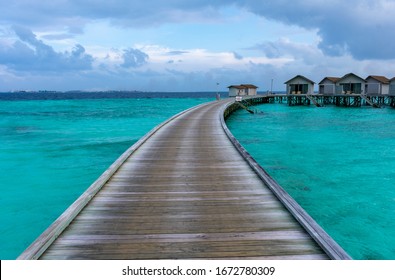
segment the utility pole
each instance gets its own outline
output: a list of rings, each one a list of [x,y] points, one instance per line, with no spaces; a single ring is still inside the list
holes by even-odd
[[[271,80],[271,85],[270,94],[274,93],[273,92],[273,77]]]
[[[219,100],[220,100],[220,95],[218,89],[219,84],[217,81],[216,86],[216,99]]]

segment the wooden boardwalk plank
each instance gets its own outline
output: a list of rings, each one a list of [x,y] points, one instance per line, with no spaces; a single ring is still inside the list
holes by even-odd
[[[121,164],[117,170],[82,210],[39,257],[43,259],[211,259],[217,258],[292,259],[328,259],[327,254],[306,231],[254,171],[231,142],[222,128],[220,116],[226,101],[210,103],[182,114],[158,129]]]

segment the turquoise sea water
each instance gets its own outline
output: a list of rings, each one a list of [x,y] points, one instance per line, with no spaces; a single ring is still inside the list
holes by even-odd
[[[284,104],[264,104],[256,107],[264,114],[251,115],[242,111],[237,112],[228,120],[228,124],[234,134],[248,150],[261,164],[355,259],[395,259],[395,168],[395,109],[348,108],[327,107],[323,108],[305,107],[289,107]],[[187,108],[213,99],[211,98],[143,98],[139,99],[107,99],[0,101],[0,226],[0,259],[14,259],[45,229],[123,152],[153,127],[173,115]]]
[[[14,259],[35,239],[83,192],[99,177],[104,170],[128,148],[155,126],[178,112],[201,103],[213,100],[213,98],[133,98],[131,99],[96,99],[58,100],[0,101],[0,206],[0,259]]]
[[[324,108],[306,107],[290,107],[284,104],[263,104],[256,107],[262,114],[251,115],[243,111],[238,111],[228,119],[227,123],[233,134],[250,153],[291,196],[355,259],[395,259],[395,109],[389,108],[379,109],[367,108],[342,108],[329,106]]]

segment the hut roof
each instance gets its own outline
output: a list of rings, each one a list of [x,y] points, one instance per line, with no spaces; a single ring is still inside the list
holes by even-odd
[[[258,88],[257,86],[250,84],[242,84],[240,85],[232,85],[227,87],[229,88],[233,88],[231,87],[239,89],[254,88],[254,89]]]
[[[232,86],[228,86],[228,88],[235,88],[240,89],[244,89],[245,87],[238,85],[230,85]]]
[[[319,84],[323,83],[324,80],[327,79],[334,83],[338,82],[341,78],[339,77],[326,77],[320,82],[319,83]]]
[[[242,84],[240,85],[248,88],[258,88],[258,87],[252,84]]]
[[[349,78],[347,77],[353,76],[363,81],[364,81],[366,80],[353,73],[349,73],[343,76],[343,77],[338,80],[338,82],[339,82],[344,79]]]
[[[294,77],[286,82],[284,83],[287,84],[288,84],[295,79],[300,78],[305,80],[310,83],[314,84],[316,83],[311,80],[301,75],[298,75]]]
[[[371,75],[367,77],[366,80],[370,78],[374,79],[379,82],[385,84],[389,84],[390,80],[384,76]]]

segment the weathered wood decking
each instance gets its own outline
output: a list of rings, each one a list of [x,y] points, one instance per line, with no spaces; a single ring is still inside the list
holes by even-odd
[[[179,115],[150,134],[133,147],[44,233],[21,255],[19,259],[168,259],[228,259],[232,258],[275,259],[306,259],[349,258],[329,237],[325,236],[323,242],[315,242],[322,238],[322,229],[308,223],[302,227],[299,212],[292,216],[293,202],[286,208],[277,197],[282,195],[267,186],[261,171],[254,169],[254,162],[243,157],[228,137],[229,130],[223,129],[223,109],[230,100],[205,104]],[[331,254],[333,245],[340,254]]]

